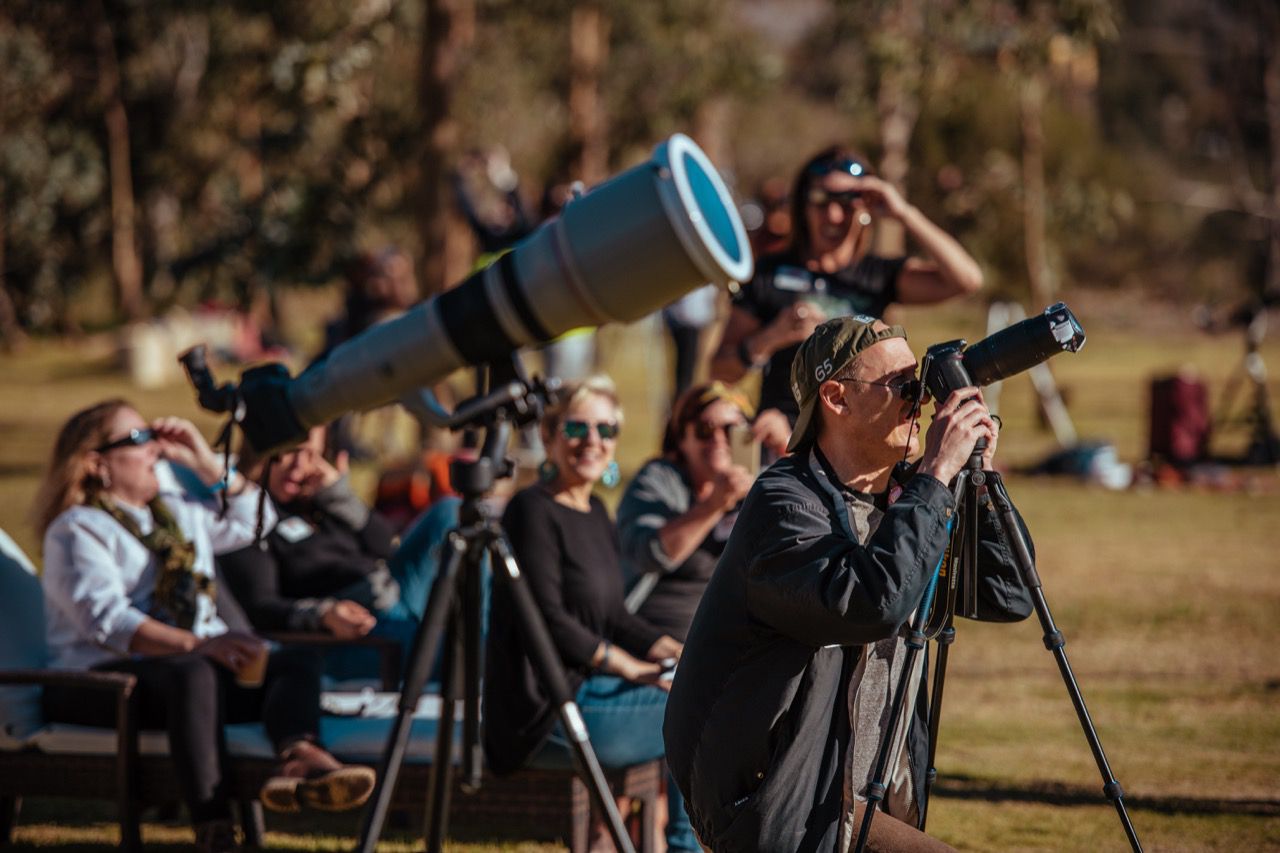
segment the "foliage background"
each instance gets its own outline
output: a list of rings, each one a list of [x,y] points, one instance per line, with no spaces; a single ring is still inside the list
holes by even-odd
[[[581,174],[572,103],[574,17],[589,9],[602,21],[603,57],[589,82],[598,97],[590,106],[608,171],[630,165],[673,130],[690,131],[710,150],[745,201],[768,176],[788,176],[808,152],[835,140],[850,142],[893,171],[911,199],[958,236],[983,264],[994,293],[1023,296],[1041,266],[1052,282],[1100,288],[1139,288],[1177,300],[1235,300],[1249,292],[1276,291],[1277,206],[1280,202],[1280,14],[1271,3],[1212,0],[998,0],[889,3],[882,0],[658,0],[650,2],[539,0],[289,0],[277,1],[10,0],[0,11],[0,281],[11,318],[3,334],[100,326],[210,299],[242,304],[278,286],[331,281],[355,251],[397,242],[428,264],[443,257],[446,269],[423,282],[428,292],[460,277],[471,255],[423,219],[447,215],[428,202],[448,190],[436,181],[469,149],[502,144],[508,150],[531,203],[547,182]],[[439,76],[446,100],[427,103],[425,78],[433,25],[457,55]],[[1039,103],[1043,192],[1033,187],[1025,122],[1028,104]],[[1042,250],[1026,216],[1043,207]],[[885,131],[895,116],[905,119],[906,137],[895,141]],[[110,130],[122,115],[126,123],[117,160]]]

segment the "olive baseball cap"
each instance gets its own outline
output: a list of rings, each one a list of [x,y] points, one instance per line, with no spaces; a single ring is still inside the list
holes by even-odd
[[[904,329],[899,325],[887,326],[869,315],[855,314],[829,320],[819,325],[809,337],[802,342],[792,363],[791,378],[791,390],[801,409],[787,447],[787,452],[793,452],[815,436],[819,385],[833,377],[854,361],[863,350],[886,339],[907,337]]]

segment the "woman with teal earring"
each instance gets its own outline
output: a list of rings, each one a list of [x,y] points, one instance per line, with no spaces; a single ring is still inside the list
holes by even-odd
[[[540,481],[514,495],[502,520],[516,558],[557,648],[596,752],[603,767],[622,767],[663,757],[662,724],[672,669],[682,652],[683,644],[625,609],[618,533],[603,503],[592,494],[595,485],[617,470],[614,456],[623,418],[613,381],[600,376],[569,387],[546,415],[541,426],[548,458],[539,469]],[[484,744],[490,769],[501,774],[524,767],[571,768],[571,753],[552,704],[537,678],[511,597],[503,586],[493,588],[484,698]],[[668,785],[667,849],[700,851],[676,786]],[[593,838],[605,838],[603,823],[592,827]]]

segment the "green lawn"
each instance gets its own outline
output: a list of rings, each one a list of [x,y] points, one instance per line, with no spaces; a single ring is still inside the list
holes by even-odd
[[[1240,488],[1107,491],[1074,482],[1009,476],[1009,489],[1032,530],[1045,592],[1115,773],[1124,786],[1134,822],[1148,850],[1280,850],[1280,655],[1274,654],[1275,624],[1280,612],[1280,482],[1275,471],[1235,471]],[[1101,796],[1099,775],[1035,618],[1014,626],[961,624],[951,659],[939,750],[940,788],[930,811],[930,831],[963,850],[1095,851],[1128,849],[1114,811]],[[0,524],[34,555],[37,549],[24,517],[57,425],[73,408],[111,394],[128,394],[148,416],[171,412],[192,416],[212,435],[215,420],[196,412],[189,390],[178,386],[145,393],[128,390],[105,349],[38,344],[22,357],[0,359]],[[1239,339],[1202,337],[1170,321],[1157,325],[1112,318],[1104,299],[1095,314],[1080,312],[1091,339],[1082,353],[1053,360],[1082,438],[1109,439],[1129,462],[1145,454],[1147,383],[1150,377],[1193,363],[1217,393],[1240,357]],[[666,352],[651,323],[602,333],[603,363],[621,385],[628,417],[620,452],[624,473],[631,473],[656,446],[666,398]],[[113,839],[109,812],[55,803],[35,803],[19,830],[19,845],[82,849]],[[1006,384],[1000,457],[1015,468],[1035,462],[1055,447],[1051,436],[1037,430],[1029,383],[1022,376]],[[272,819],[271,845],[283,849],[333,849],[350,845],[358,820],[300,824]],[[971,310],[911,314],[905,318],[918,352],[929,342],[960,336],[981,338],[981,319]],[[146,833],[155,843],[178,844],[189,837],[181,826],[154,825]],[[1221,436],[1220,451],[1239,451],[1242,434]],[[1280,344],[1269,343],[1264,357],[1280,371]],[[457,850],[493,849],[468,842]]]

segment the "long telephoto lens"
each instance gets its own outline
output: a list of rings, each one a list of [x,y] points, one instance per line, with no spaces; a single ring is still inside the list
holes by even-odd
[[[981,387],[1000,381],[1030,368],[1061,352],[1079,352],[1086,340],[1085,332],[1077,319],[1064,303],[1058,303],[1045,310],[1043,314],[1027,319],[977,342],[964,351],[963,363],[974,385]]]

